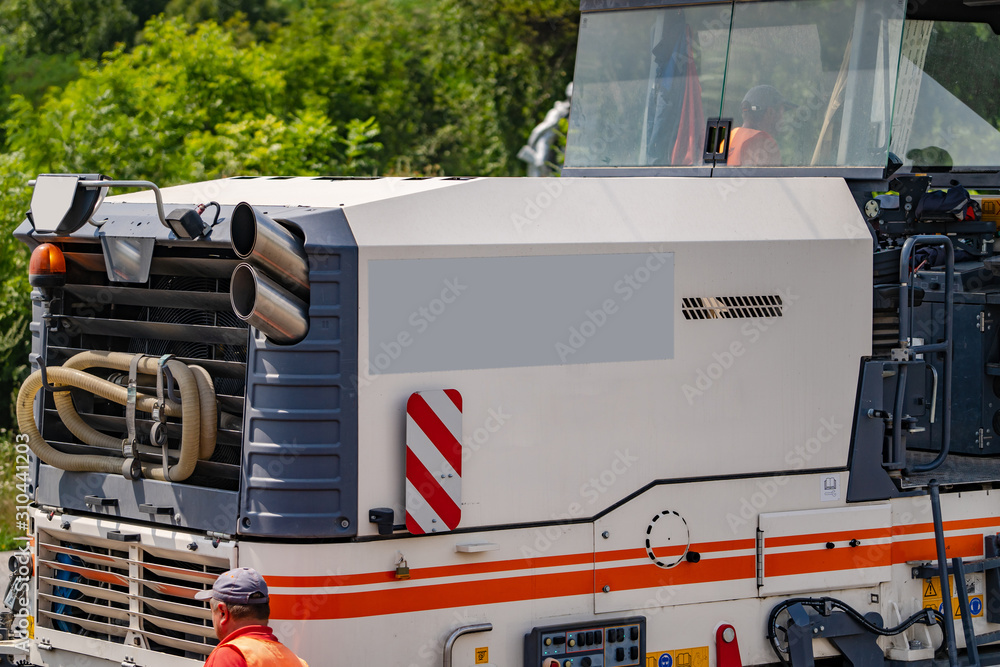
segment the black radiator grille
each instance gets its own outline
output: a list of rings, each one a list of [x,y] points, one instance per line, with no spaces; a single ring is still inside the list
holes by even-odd
[[[67,263],[67,281],[62,300],[52,305],[58,330],[48,333],[47,366],[59,365],[81,351],[94,350],[139,353],[157,357],[170,353],[186,364],[199,364],[211,374],[219,402],[220,424],[217,447],[210,462],[201,462],[187,483],[233,490],[238,486],[248,335],[248,326],[234,315],[229,298],[229,276],[238,262],[230,248],[156,247],[149,280],[144,284],[110,283],[99,244],[74,243],[64,246]],[[124,437],[127,432],[124,407],[79,391],[72,394],[78,411],[92,427],[115,437]],[[77,440],[60,421],[51,397],[47,395],[43,436],[55,447],[67,452],[95,453],[92,448]],[[127,373],[92,368],[93,373],[126,385]],[[148,433],[153,422],[150,414],[137,414],[137,429],[141,436]],[[180,438],[180,421],[171,419],[166,430],[169,438]],[[155,393],[155,381],[147,377],[140,391]]]

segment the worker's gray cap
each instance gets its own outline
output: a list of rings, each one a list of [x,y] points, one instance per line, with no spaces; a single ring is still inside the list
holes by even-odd
[[[761,111],[773,108],[795,109],[796,105],[783,98],[779,91],[773,86],[764,84],[753,87],[746,94],[741,103],[741,109],[753,111]]]
[[[195,594],[195,599],[202,600],[214,599],[229,604],[262,604],[268,602],[268,589],[263,577],[255,569],[244,567],[230,570],[220,575],[213,585],[212,589],[199,592]]]

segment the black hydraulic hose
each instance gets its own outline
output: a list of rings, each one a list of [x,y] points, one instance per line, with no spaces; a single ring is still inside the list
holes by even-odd
[[[840,600],[828,597],[814,598],[804,598],[791,598],[780,603],[771,610],[767,624],[767,638],[772,649],[782,664],[788,667],[789,663],[783,654],[777,640],[777,618],[782,611],[795,604],[802,604],[821,612],[829,607],[838,609],[846,613],[871,633],[883,636],[891,636],[896,635],[908,629],[916,623],[922,623],[927,625],[938,624],[945,628],[944,617],[939,611],[931,609],[923,609],[915,613],[899,624],[891,628],[887,628],[876,625],[869,621],[864,615]]]

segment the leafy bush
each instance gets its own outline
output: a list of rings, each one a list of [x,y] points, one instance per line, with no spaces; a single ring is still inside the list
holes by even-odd
[[[30,302],[28,298],[30,291],[27,279],[27,251],[24,245],[13,237],[11,232],[23,219],[30,197],[28,183],[29,177],[20,154],[0,154],[0,427],[13,423],[13,413],[17,389],[27,373],[29,348],[28,328],[30,320]]]
[[[318,0],[115,0],[110,4],[58,0],[58,7],[73,5],[61,16],[42,0],[0,0],[0,19],[19,19],[0,26],[0,49],[13,56],[0,61],[0,81],[12,81],[10,105],[3,105],[4,83],[0,83],[0,118],[6,135],[0,165],[0,397],[8,398],[26,372],[29,311],[25,250],[9,234],[23,219],[29,203],[28,179],[45,172],[100,172],[119,178],[143,178],[165,185],[236,175],[274,174],[289,175],[518,175],[524,166],[514,157],[530,131],[564,89],[572,70],[578,15],[576,0],[340,0],[334,3]],[[161,10],[175,17],[153,16],[136,35],[128,27]],[[78,35],[80,24],[100,27],[94,35]],[[6,405],[0,409],[0,426],[10,423]],[[217,18],[192,25],[183,18]]]

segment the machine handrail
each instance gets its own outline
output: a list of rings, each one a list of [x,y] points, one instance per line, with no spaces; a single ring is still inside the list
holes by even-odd
[[[481,623],[458,627],[448,636],[444,645],[443,656],[443,667],[452,667],[453,661],[452,655],[455,644],[459,637],[467,634],[490,631],[494,628],[491,622]]]
[[[928,472],[940,466],[948,456],[950,449],[951,425],[952,369],[954,305],[954,248],[950,237],[939,235],[920,235],[910,237],[906,240],[901,251],[899,275],[899,346],[913,354],[939,352],[944,354],[943,381],[943,424],[941,449],[935,459],[927,463],[915,465],[908,470],[913,473]],[[919,246],[942,246],[946,248],[945,295],[945,315],[944,340],[936,343],[915,346],[911,345],[910,298],[910,264],[914,249]],[[905,451],[902,444],[901,428],[907,371],[907,366],[901,363],[896,388],[893,418],[893,436],[891,454],[894,462],[905,462]]]

